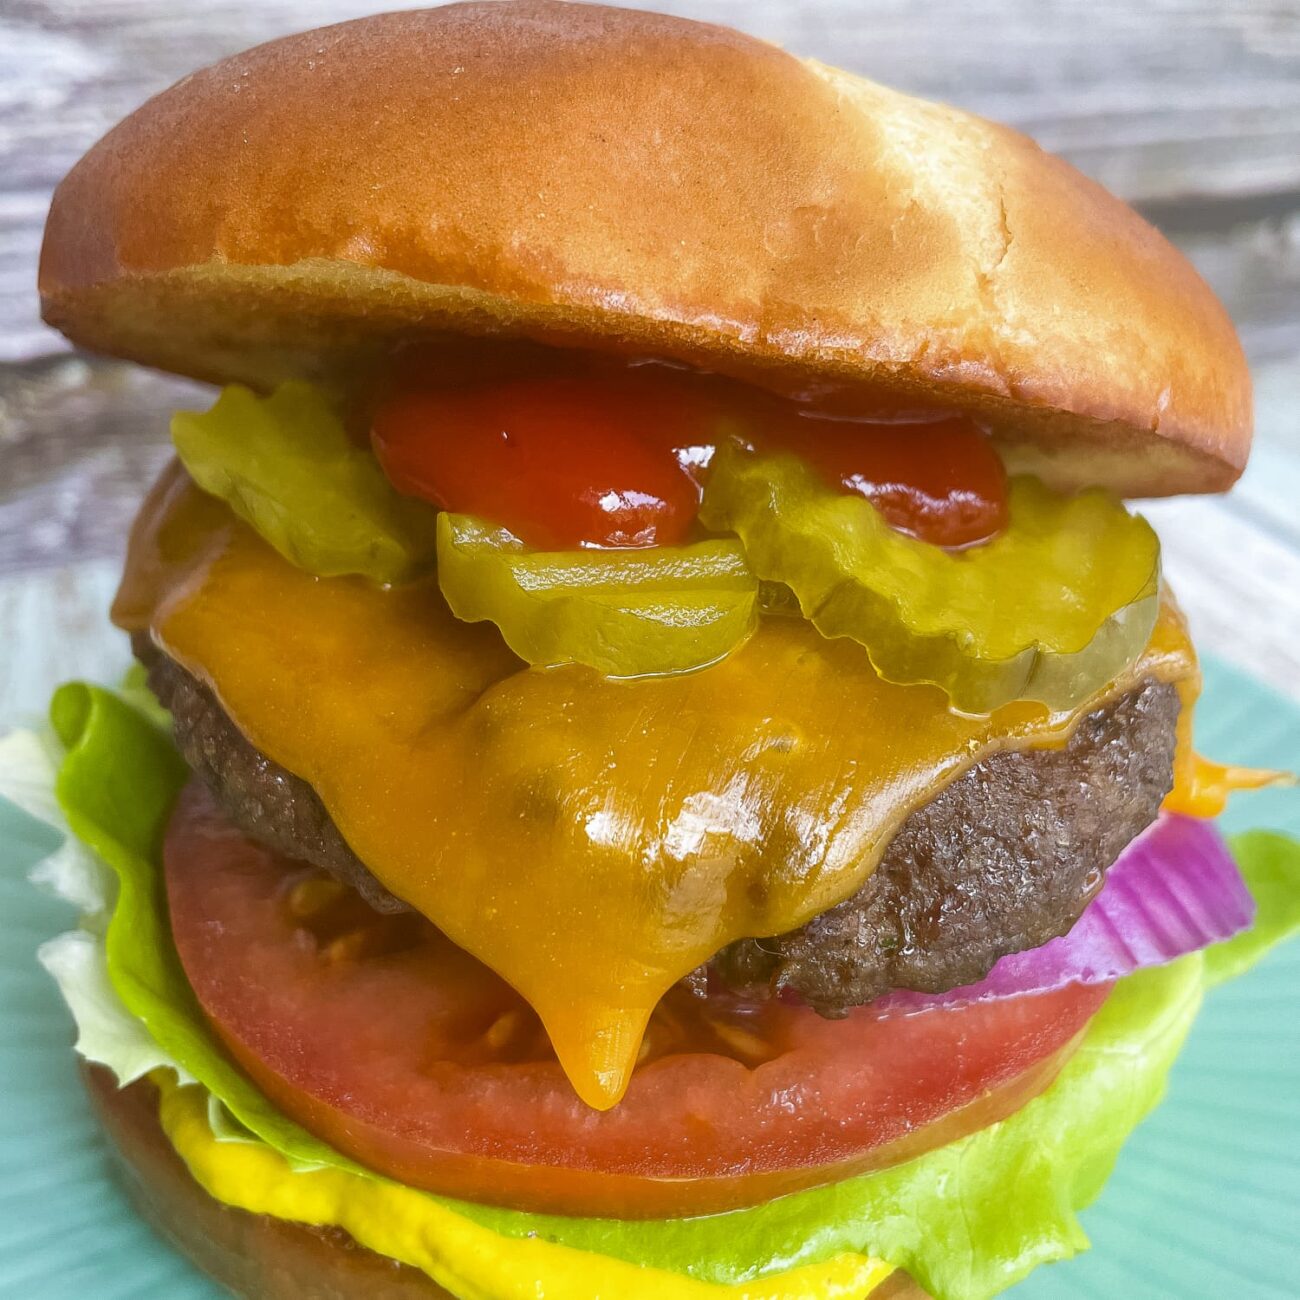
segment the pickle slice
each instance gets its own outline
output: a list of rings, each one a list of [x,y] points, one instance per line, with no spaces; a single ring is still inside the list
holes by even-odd
[[[738,541],[730,537],[683,546],[633,550],[532,552],[506,530],[471,516],[443,513],[438,522],[438,570],[440,586],[454,614],[464,621],[494,621],[513,651],[532,665],[586,664],[613,678],[685,672],[715,663],[741,644],[757,624],[757,584]]]
[[[831,488],[805,463],[790,454],[758,455],[732,443],[718,451],[704,495],[700,520],[713,531],[737,533],[759,578],[791,588],[804,615],[827,637],[848,637],[863,644],[880,676],[894,683],[930,683],[943,688],[958,711],[982,715],[1018,698],[1039,701],[1054,709],[1073,709],[1134,661],[1149,639],[1158,610],[1159,542],[1150,526],[1102,489],[1061,497],[1030,476],[1011,480],[1008,528],[990,543],[955,553],[913,539],[891,528],[869,501]]]
[[[183,465],[201,489],[222,499],[289,562],[319,576],[358,574],[384,584],[407,580],[432,565],[436,551],[436,510],[429,504],[402,497],[388,481],[372,452],[353,443],[325,395],[304,382],[287,382],[265,399],[240,385],[226,386],[209,412],[176,412],[172,419],[172,438]]]

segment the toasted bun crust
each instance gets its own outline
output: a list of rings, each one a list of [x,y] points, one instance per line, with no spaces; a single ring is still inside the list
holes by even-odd
[[[46,232],[39,279],[46,319],[80,345],[203,379],[269,385],[292,374],[360,384],[393,340],[442,333],[505,337],[667,356],[799,393],[875,386],[983,413],[1012,460],[1065,486],[1100,481],[1129,496],[1223,489],[1239,475],[1250,445],[1251,401],[1246,364],[1228,316],[1187,261],[1125,205],[1020,134],[952,109],[919,101],[726,29],[654,14],[541,0],[507,0],[372,17],[272,42],[188,77],[132,114],[89,152],[57,189]]]
[[[147,1079],[120,1090],[111,1073],[102,1067],[82,1065],[82,1077],[97,1117],[110,1138],[131,1200],[149,1224],[234,1295],[262,1300],[455,1300],[449,1293],[421,1272],[361,1248],[342,1231],[314,1228],[229,1207],[211,1197],[194,1179],[169,1142],[158,1119],[158,1094]],[[896,1273],[872,1293],[872,1300],[927,1300],[927,1294],[904,1273]]]
[[[102,1067],[82,1065],[82,1075],[96,1115],[111,1140],[126,1190],[138,1212],[164,1237],[229,1291],[252,1300],[361,1300],[455,1300],[449,1293],[421,1272],[361,1248],[343,1231],[315,1228],[229,1207],[214,1199],[194,1179],[164,1134],[158,1116],[158,1094],[152,1083],[144,1079],[121,1090],[110,1072]]]

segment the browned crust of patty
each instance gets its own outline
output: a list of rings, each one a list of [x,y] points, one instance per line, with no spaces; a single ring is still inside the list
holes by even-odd
[[[138,1211],[160,1234],[224,1287],[247,1300],[451,1300],[452,1295],[423,1273],[361,1247],[342,1230],[317,1228],[229,1207],[210,1196],[192,1176],[160,1127],[157,1089],[146,1079],[120,1089],[108,1069],[83,1064],[82,1076],[95,1113],[111,1141],[126,1190]],[[904,1273],[896,1273],[871,1295],[871,1300],[926,1300],[927,1294]]]
[[[923,102],[724,28],[651,13],[534,0],[379,15],[272,42],[191,75],[135,112],[92,148],[56,190],[39,275],[44,317],[80,345],[204,379],[267,386],[292,375],[363,387],[385,349],[418,335],[502,337],[671,357],[790,390],[887,388],[917,400],[976,410],[989,420],[1010,461],[1064,485],[1103,483],[1128,496],[1222,490],[1238,476],[1249,450],[1252,415],[1248,367],[1227,314],[1188,261],[1129,207],[1022,135],[945,106]]]
[[[409,909],[379,882],[348,846],[313,787],[256,749],[242,734],[207,687],[154,646],[147,633],[133,633],[132,650],[148,670],[148,685],[173,716],[173,732],[178,748],[188,764],[210,788],[233,823],[252,838],[289,857],[318,865],[357,890],[377,912],[394,913]]]
[[[990,755],[907,820],[891,842],[878,868],[855,896],[785,936],[736,942],[715,957],[712,968],[730,985],[794,990],[828,1016],[869,1001],[894,987],[937,993],[977,981],[1005,954],[1033,949],[1067,931],[1103,884],[1105,870],[1154,818],[1171,786],[1179,701],[1175,686],[1149,681],[1083,718],[1065,748],[1012,750]]]
[[[877,870],[856,895],[788,935],[739,941],[715,956],[710,969],[732,987],[795,991],[824,1014],[834,1016],[898,987],[937,992],[976,981],[1005,953],[1033,948],[1068,930],[1102,883],[1105,871],[1128,843],[1154,819],[1171,783],[1179,700],[1174,686],[1148,681],[1082,719],[1065,747],[1002,752],[987,757],[910,816],[890,843]],[[133,643],[149,670],[150,685],[173,714],[176,739],[182,753],[241,831],[291,857],[311,861],[357,888],[378,911],[399,911],[405,906],[381,885],[347,845],[313,788],[255,749],[239,731],[208,688],[164,655],[142,634]]]

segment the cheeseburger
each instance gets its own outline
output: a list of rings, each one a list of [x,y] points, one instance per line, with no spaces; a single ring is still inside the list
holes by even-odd
[[[1096,1196],[1126,1136],[1155,1102],[1206,985],[1245,966],[1289,921],[1254,917],[1249,844],[1235,862],[1210,822],[1231,788],[1269,779],[1197,758],[1190,745],[1198,666],[1152,530],[1124,499],[1225,490],[1243,470],[1252,431],[1248,373],[1229,318],[1186,260],[1122,203],[1018,134],[711,25],[605,7],[511,0],[373,17],[276,41],[189,76],[116,126],[56,191],[40,264],[44,316],[79,346],[220,386],[210,408],[174,415],[175,452],[136,518],[113,614],[140,665],[120,688],[69,684],[53,700],[58,802],[89,853],[71,885],[91,919],[42,953],[78,1019],[87,1088],[142,1213],[230,1291],[249,1297],[985,1298],[1086,1245],[1075,1212]]]

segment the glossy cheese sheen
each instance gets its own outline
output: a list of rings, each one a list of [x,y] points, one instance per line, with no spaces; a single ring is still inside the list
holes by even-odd
[[[667,989],[729,942],[795,928],[858,890],[905,816],[979,759],[999,747],[1062,744],[1082,712],[1051,714],[1041,705],[1016,702],[983,719],[951,714],[937,688],[886,684],[854,642],[826,640],[801,619],[769,618],[738,652],[707,670],[675,677],[615,682],[582,667],[524,670],[491,626],[457,623],[431,581],[386,591],[352,578],[318,579],[296,569],[173,469],[162,480],[138,521],[114,618],[126,628],[146,628],[173,658],[213,685],[227,710],[255,746],[314,785],[349,844],[381,881],[517,988],[536,1009],[577,1092],[595,1108],[612,1106],[626,1088],[650,1011]],[[1169,603],[1133,675],[1187,680],[1196,668],[1180,615]]]
[[[1296,783],[1296,776],[1287,772],[1220,764],[1205,758],[1194,750],[1192,742],[1194,707],[1199,691],[1199,677],[1182,681],[1179,686],[1182,708],[1179,718],[1173,787],[1161,806],[1165,811],[1206,819],[1218,817],[1223,813],[1233,793]]]

